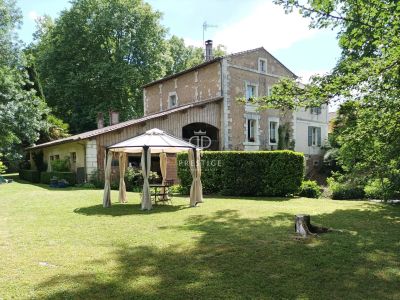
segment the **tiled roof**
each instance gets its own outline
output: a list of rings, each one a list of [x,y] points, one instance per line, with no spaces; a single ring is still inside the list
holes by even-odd
[[[164,81],[178,77],[182,75],[201,68],[218,61],[222,60],[223,58],[227,58],[233,56],[241,55],[256,51],[263,50],[267,52],[270,55],[284,68],[289,72],[293,74],[293,76],[297,78],[298,76],[295,74],[282,63],[274,56],[263,47],[260,47],[252,49],[234,53],[219,57],[217,57],[211,60],[202,63],[185,70],[181,71],[154,81],[153,81],[142,86],[144,88],[151,86],[158,83],[164,82]]]
[[[178,107],[145,116],[138,119],[134,119],[109,126],[103,128],[90,131],[60,139],[37,145],[26,148],[26,150],[30,150],[44,148],[50,146],[83,140],[107,133],[127,127],[133,125],[148,121],[149,120],[161,117],[177,112],[185,110],[190,108],[204,105],[209,103],[218,101],[224,98],[220,96],[221,97],[212,98],[179,106]]]

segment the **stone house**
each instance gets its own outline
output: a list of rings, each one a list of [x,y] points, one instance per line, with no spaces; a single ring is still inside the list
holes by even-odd
[[[296,78],[297,76],[267,51],[263,47],[215,58],[208,56],[204,63],[183,71],[146,84],[143,88],[144,117],[128,121],[28,148],[29,151],[43,150],[44,158],[47,162],[69,156],[73,170],[79,170],[88,176],[96,169],[103,170],[105,147],[143,133],[152,128],[159,128],[175,136],[182,138],[209,150],[278,150],[279,140],[284,138],[287,145],[294,145],[294,150],[305,153],[309,166],[319,164],[323,145],[328,133],[328,111],[326,106],[296,111],[287,111],[271,110],[258,111],[256,107],[248,101],[244,104],[236,100],[242,97],[248,98],[266,95],[271,92],[271,87],[284,77]],[[175,157],[170,156],[169,162],[168,178],[176,179]],[[212,43],[207,42],[208,47],[212,47]],[[132,163],[138,158],[130,158]],[[206,53],[212,53],[210,48]]]

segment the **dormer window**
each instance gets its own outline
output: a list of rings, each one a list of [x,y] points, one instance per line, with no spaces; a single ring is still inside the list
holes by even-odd
[[[267,60],[265,59],[261,59],[260,57],[259,62],[259,72],[263,73],[267,73]]]
[[[169,95],[168,104],[168,108],[172,108],[177,106],[177,97],[176,93],[172,93]]]

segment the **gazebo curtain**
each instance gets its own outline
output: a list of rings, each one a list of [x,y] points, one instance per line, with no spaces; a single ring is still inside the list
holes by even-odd
[[[122,203],[126,203],[126,187],[124,179],[126,167],[127,159],[127,154],[122,152],[123,153],[119,153],[119,171],[120,175],[119,192],[119,202]]]
[[[103,200],[103,207],[111,207],[111,198],[110,191],[111,171],[111,164],[113,156],[113,154],[111,151],[106,155],[104,164],[105,168],[105,182]]]
[[[160,169],[162,177],[162,185],[164,185],[166,184],[167,166],[167,154],[165,153],[160,153],[159,158],[160,156]],[[162,196],[163,198],[167,198],[165,196],[165,188],[162,188],[161,190]]]
[[[203,196],[201,178],[201,170],[200,151],[194,151],[193,149],[189,149],[189,153],[188,154],[190,171],[193,179],[190,191],[190,205],[195,207],[197,203],[202,203],[203,201]]]
[[[151,163],[151,152],[149,147],[143,147],[142,154],[141,162],[142,168],[143,177],[144,181],[142,195],[142,201],[141,206],[142,210],[151,210],[152,208],[151,197],[150,192],[149,181],[148,179],[150,171]]]

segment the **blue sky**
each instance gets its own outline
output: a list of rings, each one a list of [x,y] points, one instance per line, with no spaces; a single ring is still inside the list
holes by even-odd
[[[198,46],[202,45],[202,25],[204,21],[219,27],[215,28],[209,28],[206,32],[205,39],[213,39],[215,44],[224,44],[229,52],[235,52],[263,46],[296,74],[303,77],[305,82],[312,73],[323,73],[329,71],[334,65],[340,54],[336,38],[336,33],[329,30],[309,30],[307,20],[294,13],[285,16],[282,8],[273,4],[271,0],[147,0],[153,8],[163,13],[162,24],[168,28],[170,34],[174,34],[185,39],[186,43]],[[21,39],[26,43],[31,42],[35,26],[34,19],[44,14],[57,17],[62,10],[70,7],[69,0],[17,0],[17,4],[22,11],[24,23],[19,32]]]

